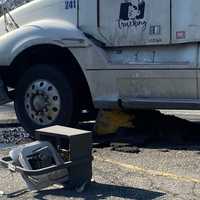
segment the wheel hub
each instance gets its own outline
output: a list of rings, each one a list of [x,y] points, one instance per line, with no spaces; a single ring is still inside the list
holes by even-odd
[[[25,100],[24,104],[25,104],[26,111],[30,119],[36,123],[36,124],[45,126],[46,125],[53,123],[56,119],[60,111],[60,96],[58,91],[54,85],[48,81],[46,80],[37,80],[32,83],[28,88],[25,94]]]
[[[33,97],[32,104],[31,102],[32,106],[31,104],[33,110],[35,110],[35,112],[42,112],[45,107],[46,109],[47,102],[43,95],[36,95]]]

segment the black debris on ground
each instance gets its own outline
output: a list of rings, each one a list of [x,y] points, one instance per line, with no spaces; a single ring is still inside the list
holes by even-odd
[[[165,153],[171,152],[167,149],[160,149],[160,152]]]
[[[134,146],[145,146],[146,143],[148,143],[149,137],[149,135],[147,134],[142,134],[144,133],[139,130],[134,129],[136,128],[119,128],[115,135],[113,139],[113,142],[118,143],[123,143],[128,144]]]
[[[182,119],[175,116],[162,114],[160,111],[150,110],[145,110],[141,111],[137,110],[138,111],[134,111],[136,116],[136,121],[134,122],[136,126],[134,130],[134,132],[139,132],[143,135],[144,135],[148,137],[148,142],[155,142],[155,141],[168,143],[177,144],[182,144],[186,142],[200,141],[200,124],[188,121],[189,120]]]
[[[126,153],[135,153],[137,154],[141,152],[139,148],[137,146],[127,145],[123,145],[115,143],[114,142],[111,146],[111,150],[114,151],[116,151]]]
[[[136,119],[133,123],[135,126],[135,128],[119,128],[117,132],[113,135],[101,136],[94,136],[94,148],[102,148],[109,147],[113,148],[112,145],[116,143],[125,144],[125,146],[121,147],[114,147],[113,150],[118,151],[128,152],[132,151],[135,152],[134,148],[149,147],[161,149],[163,148],[166,153],[171,149],[180,149],[189,150],[194,149],[198,150],[197,146],[200,144],[200,124],[192,122],[179,118],[175,116],[162,114],[160,111],[152,110],[135,110],[130,112],[135,113]]]
[[[29,134],[21,127],[9,127],[5,128],[5,127],[0,129],[0,143],[3,144],[16,144],[23,143],[23,141],[28,139],[29,138]]]
[[[113,134],[109,135],[105,135],[99,136],[95,134],[93,134],[93,148],[101,148],[99,149],[103,148],[110,147],[111,142],[114,140],[114,136]]]

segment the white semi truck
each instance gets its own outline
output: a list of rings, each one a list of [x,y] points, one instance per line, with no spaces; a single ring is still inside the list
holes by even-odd
[[[89,110],[94,107],[105,109],[122,108],[126,109],[141,108],[154,109],[158,108],[177,109],[200,109],[200,4],[199,0],[67,0],[34,0],[10,12],[4,4],[3,9],[4,14],[0,20],[0,45],[1,103],[7,102],[8,96],[14,100],[16,112],[19,120],[26,129],[30,130],[54,124],[62,124],[73,125],[77,120],[81,109]],[[7,88],[13,88],[11,96]]]

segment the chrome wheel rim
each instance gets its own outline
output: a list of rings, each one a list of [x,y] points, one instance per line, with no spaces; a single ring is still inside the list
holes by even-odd
[[[33,82],[28,88],[25,94],[25,100],[24,102],[26,111],[30,119],[36,123],[36,124],[45,126],[50,124],[54,122],[58,116],[60,112],[61,106],[61,99],[59,93],[57,89],[53,84],[46,80],[41,79]]]

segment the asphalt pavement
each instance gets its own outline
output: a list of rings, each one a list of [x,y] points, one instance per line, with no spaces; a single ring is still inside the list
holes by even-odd
[[[23,180],[19,174],[12,174],[0,166],[0,199],[36,199],[41,200],[46,199],[50,200],[77,199],[91,200],[100,199],[121,199],[144,200],[200,200],[200,141],[194,141],[189,143],[185,142],[177,144],[164,141],[151,142],[152,141],[138,147],[139,151],[135,151],[135,153],[130,153],[115,151],[109,144],[99,145],[94,145],[93,154],[94,158],[93,163],[93,182],[81,193],[75,191],[71,191],[66,189],[61,186],[55,185],[38,192],[29,192]],[[192,121],[200,121],[200,112],[196,111],[165,111],[163,112],[166,114],[179,116]],[[0,152],[0,156],[4,156],[8,154],[9,150],[17,144],[7,143],[9,144],[1,144],[3,147]],[[12,105],[2,108],[2,112],[9,113],[11,109],[14,115]],[[181,127],[175,131],[181,134],[181,133],[188,129],[187,127],[181,128]],[[194,134],[200,134],[200,128]],[[171,134],[174,134],[173,130],[170,130]],[[187,132],[188,136],[190,136],[190,131]],[[3,118],[7,115],[2,114]]]
[[[71,191],[57,185],[48,188],[38,192],[29,192],[20,175],[18,174],[11,174],[6,170],[0,167],[0,178],[1,182],[0,187],[0,191],[3,191],[4,195],[0,195],[0,199],[47,199],[51,200],[70,199],[95,199],[121,199],[144,200],[200,200],[200,147],[194,146],[190,149],[182,149],[170,150],[166,147],[162,148],[153,147],[149,148],[140,148],[141,152],[138,154],[123,153],[110,151],[110,148],[99,149],[95,149],[93,165],[93,182],[81,193],[75,191]],[[2,156],[7,154],[8,150],[1,150],[0,155]]]

